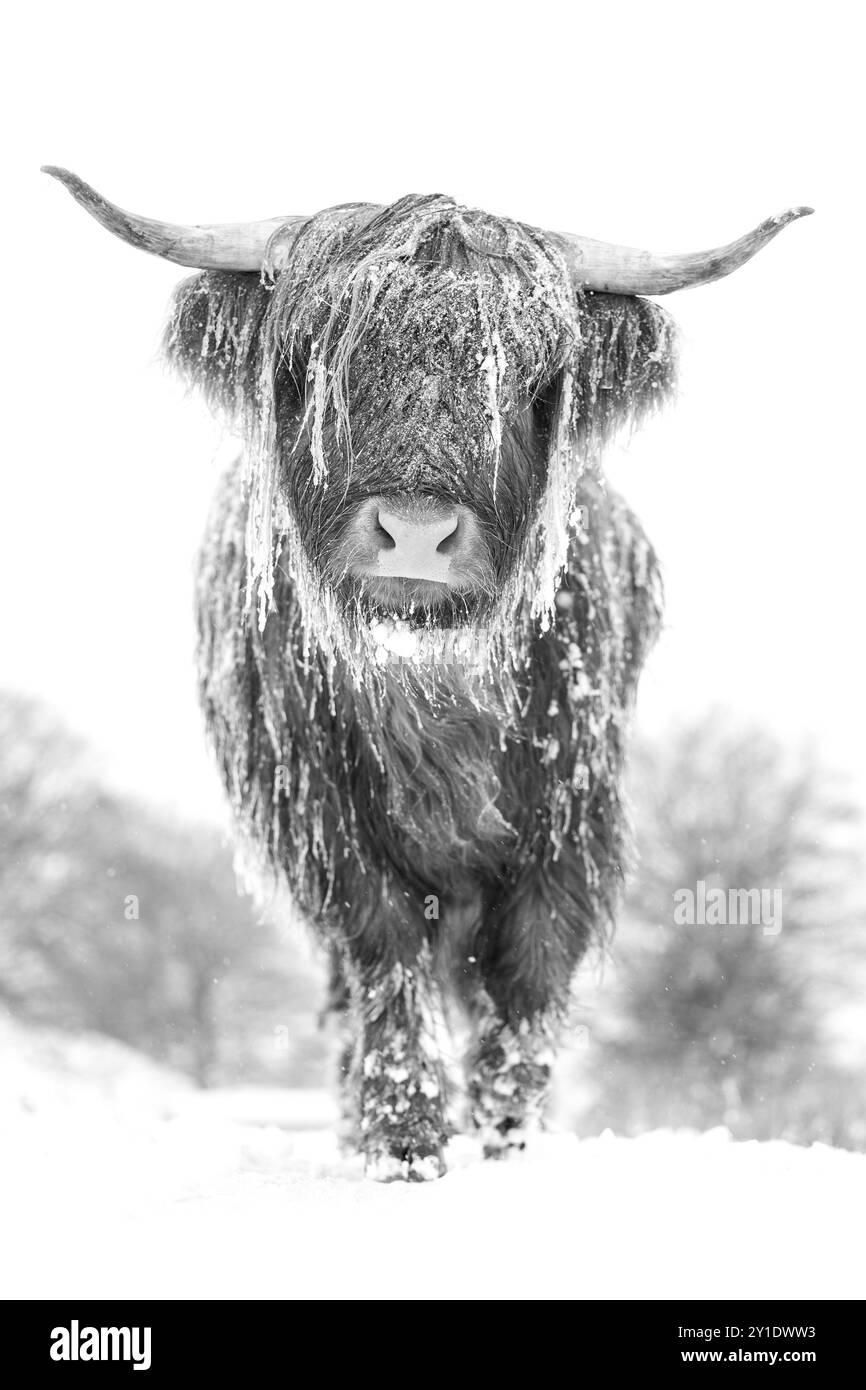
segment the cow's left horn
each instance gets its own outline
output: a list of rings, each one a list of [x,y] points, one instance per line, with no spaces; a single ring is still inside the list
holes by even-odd
[[[112,233],[133,246],[186,267],[240,271],[262,271],[269,239],[276,231],[290,223],[304,221],[301,217],[284,216],[257,222],[205,225],[181,225],[161,222],[130,213],[109,202],[73,172],[54,166],[43,166],[43,171],[60,181],[85,210]]]
[[[564,254],[575,283],[591,290],[630,295],[660,295],[721,279],[738,269],[790,223],[813,212],[811,207],[795,207],[787,210],[763,222],[751,232],[726,246],[702,252],[681,254],[658,254],[567,234],[547,233]]]

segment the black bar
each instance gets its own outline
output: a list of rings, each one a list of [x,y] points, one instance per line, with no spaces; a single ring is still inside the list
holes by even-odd
[[[338,1318],[283,1301],[67,1301],[8,1302],[0,1306],[3,1348],[13,1347],[20,1368],[61,1377],[134,1374],[154,1380],[194,1373],[196,1377],[273,1372],[284,1385],[308,1380],[310,1363],[331,1376],[341,1354],[350,1373],[411,1382],[420,1363],[432,1374],[432,1356],[439,1360],[438,1378],[449,1379],[448,1363],[464,1340],[456,1310],[446,1323],[437,1317],[434,1347],[416,1311],[381,1313],[342,1309]],[[469,1311],[473,1355],[484,1368],[485,1381],[498,1355],[537,1371],[539,1380],[554,1372],[548,1353],[565,1362],[576,1384],[590,1368],[615,1376],[622,1370],[682,1371],[693,1374],[709,1367],[738,1374],[796,1367],[819,1373],[862,1371],[864,1356],[863,1302],[731,1301],[588,1301],[575,1304],[573,1313],[553,1324],[544,1306],[526,1306],[503,1340],[494,1312],[479,1322],[476,1310]]]

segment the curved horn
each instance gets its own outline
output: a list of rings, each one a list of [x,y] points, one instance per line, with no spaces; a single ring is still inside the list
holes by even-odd
[[[702,252],[682,254],[657,254],[567,234],[547,233],[563,253],[576,283],[591,290],[630,295],[661,295],[720,279],[738,269],[790,223],[813,212],[811,207],[795,207],[787,210],[763,222],[751,232],[726,246]]]
[[[284,216],[257,222],[190,226],[165,223],[129,213],[106,200],[73,172],[54,166],[43,166],[43,171],[61,182],[84,209],[109,231],[131,245],[185,267],[242,271],[262,271],[269,238],[288,223],[304,221],[303,217]]]

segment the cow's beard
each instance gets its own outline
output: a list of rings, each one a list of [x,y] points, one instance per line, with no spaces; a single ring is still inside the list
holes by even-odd
[[[458,663],[470,667],[484,664],[484,653],[475,649],[482,643],[491,614],[495,590],[491,572],[487,582],[476,582],[457,589],[444,583],[383,577],[343,576],[334,586],[345,624],[365,646],[372,639],[377,667],[399,667],[403,661],[422,667],[426,664]]]
[[[427,675],[440,687],[444,668],[462,668],[468,676],[480,678],[489,670],[491,630],[496,610],[494,582],[472,584],[460,589],[441,583],[373,577],[344,576],[335,582],[325,578],[322,583],[321,602],[337,619],[319,646],[336,653],[356,678],[368,679],[387,669],[390,678],[404,676],[415,685]]]

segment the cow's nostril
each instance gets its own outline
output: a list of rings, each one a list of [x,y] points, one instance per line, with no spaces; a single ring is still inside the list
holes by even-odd
[[[457,541],[459,528],[459,518],[455,517],[453,523],[452,529],[442,538],[436,548],[438,553],[448,555],[455,549]]]
[[[382,520],[381,512],[377,517],[376,528],[376,536],[382,549],[388,550],[394,548],[396,544],[396,540]]]

